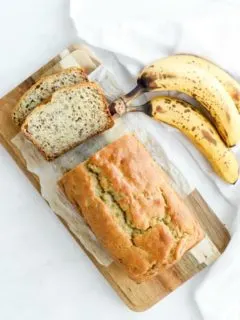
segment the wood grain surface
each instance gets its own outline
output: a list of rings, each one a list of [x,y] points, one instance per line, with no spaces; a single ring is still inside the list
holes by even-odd
[[[230,239],[229,234],[225,227],[205,202],[197,190],[195,190],[184,200],[196,216],[205,231],[207,236],[203,243],[199,245],[186,254],[174,267],[164,271],[154,279],[138,284],[128,278],[126,274],[118,264],[112,263],[109,267],[101,266],[90,253],[86,252],[89,257],[121,298],[132,310],[139,311],[144,311],[162,299],[219,257],[226,247]],[[11,139],[19,132],[19,128],[15,127],[11,119],[11,113],[18,100],[22,95],[40,76],[58,71],[65,67],[82,63],[79,60],[82,56],[81,52],[75,51],[80,49],[77,45],[72,45],[39,70],[0,100],[0,138],[1,142],[15,160],[18,165],[27,176],[36,189],[40,192],[38,177],[29,172],[26,168],[25,161],[17,148],[11,143]],[[99,64],[97,57],[92,57],[92,64],[89,71]],[[83,250],[85,250],[78,239],[73,235]],[[64,224],[67,228],[67,222],[61,220]]]

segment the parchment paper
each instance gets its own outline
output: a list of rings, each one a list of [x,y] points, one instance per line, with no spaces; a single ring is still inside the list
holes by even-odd
[[[110,264],[112,260],[98,242],[93,234],[80,215],[75,209],[66,199],[57,186],[57,182],[62,176],[66,172],[71,169],[108,144],[128,133],[134,133],[137,137],[145,146],[155,160],[164,170],[168,174],[170,182],[174,189],[184,197],[192,191],[194,186],[191,186],[177,168],[169,159],[167,147],[167,143],[164,144],[164,134],[159,140],[159,135],[156,131],[154,122],[150,121],[146,115],[138,113],[124,115],[121,119],[117,119],[114,127],[102,134],[91,139],[60,157],[52,162],[45,161],[42,156],[34,146],[20,133],[11,141],[18,147],[26,161],[28,170],[34,173],[39,177],[42,196],[46,199],[53,211],[65,221],[71,231],[80,241],[83,245],[97,260],[101,264],[106,266]],[[90,79],[99,82],[109,100],[115,99],[122,94],[122,90],[113,75],[104,67],[100,66],[90,75]]]

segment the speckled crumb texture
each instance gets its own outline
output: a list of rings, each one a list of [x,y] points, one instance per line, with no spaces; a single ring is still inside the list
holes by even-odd
[[[124,266],[129,276],[138,283],[155,276],[164,268],[170,267],[182,257],[184,253],[198,243],[203,237],[203,231],[183,201],[170,186],[165,179],[165,175],[160,168],[154,161],[141,143],[132,135],[126,135],[101,150],[86,161],[64,175],[59,183],[68,198],[79,210],[94,233],[115,260]]]
[[[54,92],[65,87],[67,87],[84,81],[84,82],[88,81],[87,76],[83,70],[79,67],[72,67],[70,68],[64,69],[60,72],[42,78],[38,81],[25,93],[16,106],[12,114],[12,118],[15,124],[19,126],[22,124],[31,111],[35,109],[40,103],[44,103],[44,101],[49,100]]]
[[[69,87],[60,90],[54,93],[50,102],[44,105],[37,107],[27,118],[22,127],[22,130],[26,137],[34,143],[47,160],[51,160],[55,158],[91,137],[108,129],[113,126],[113,121],[109,112],[105,98],[101,89],[96,83],[85,82]]]

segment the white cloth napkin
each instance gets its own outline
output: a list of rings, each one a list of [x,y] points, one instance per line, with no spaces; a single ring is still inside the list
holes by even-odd
[[[99,48],[110,51],[107,62],[109,69],[117,61],[120,66],[119,77],[124,75],[124,87],[127,91],[133,87],[136,74],[143,66],[158,58],[171,54],[182,52],[192,53],[203,56],[216,62],[235,76],[240,79],[240,48],[239,41],[240,19],[240,0],[224,1],[195,0],[187,1],[159,1],[149,0],[144,2],[133,0],[112,1],[108,0],[91,0],[82,3],[77,0],[71,0],[71,14],[79,37],[95,47],[97,52],[101,55]],[[240,319],[239,295],[240,279],[240,259],[238,259],[240,243],[240,213],[235,222],[232,241],[226,251],[210,270],[205,279],[197,290],[196,295],[196,301],[205,320],[224,320],[228,319],[235,320]],[[214,174],[210,174],[211,171],[208,164],[195,148],[180,133],[173,131],[199,165],[208,175],[228,201],[236,206],[240,206],[240,181],[234,186],[230,186],[224,183]],[[234,151],[240,161],[240,147],[237,146]]]
[[[235,232],[229,245],[222,256],[218,260],[209,270],[204,281],[198,289],[195,295],[196,301],[200,309],[204,319],[209,320],[240,320],[240,314],[239,288],[240,280],[239,258],[240,246],[240,214],[238,213],[234,228]]]

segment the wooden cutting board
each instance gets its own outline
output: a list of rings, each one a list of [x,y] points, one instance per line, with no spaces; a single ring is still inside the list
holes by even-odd
[[[100,265],[90,253],[86,252],[89,257],[122,299],[133,311],[144,311],[162,299],[193,276],[217,259],[225,249],[230,239],[229,233],[221,222],[207,205],[197,190],[194,190],[185,200],[186,204],[190,206],[206,233],[207,237],[198,246],[194,248],[183,257],[180,262],[170,269],[163,272],[155,278],[142,284],[137,284],[127,277],[125,273],[119,265],[114,263],[107,267]],[[65,67],[81,64],[81,60],[87,61],[89,52],[84,49],[84,53],[78,46],[71,46],[56,57],[0,100],[0,138],[2,143],[15,160],[16,162],[39,192],[40,192],[38,177],[27,171],[25,161],[18,149],[11,143],[11,139],[20,131],[15,127],[11,120],[11,112],[17,102],[24,92],[44,74],[50,74]],[[92,57],[88,62],[88,71],[92,70],[100,63],[96,57]],[[79,240],[73,235],[80,246],[84,249]],[[67,227],[66,221],[62,221],[65,225]]]

